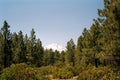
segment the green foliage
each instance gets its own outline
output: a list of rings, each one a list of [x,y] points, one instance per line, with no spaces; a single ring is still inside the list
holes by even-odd
[[[98,67],[100,68],[90,67],[92,68],[87,68],[89,69],[82,71],[84,72],[81,72],[77,79],[80,80],[119,80],[120,79],[119,72],[114,72],[114,70],[113,70],[109,67]]]
[[[19,64],[14,65],[16,64],[14,64],[9,67],[10,68],[5,68],[2,72],[2,74],[0,76],[0,80],[50,80],[49,77],[44,76],[46,75],[41,74],[39,69],[32,68],[23,63]]]
[[[20,31],[18,35],[15,33],[12,35],[12,41],[11,48],[12,52],[13,56],[12,54],[12,59],[13,63],[19,63],[26,62],[26,57],[25,48],[25,44],[24,43],[22,31]]]
[[[120,25],[119,20],[120,22],[120,17],[117,16],[120,16],[120,10],[119,12],[120,8],[120,1],[118,0],[105,0],[104,2],[105,8],[103,10],[99,10],[99,15],[103,17],[99,17],[102,18],[104,17],[105,18],[103,24],[102,22],[102,26],[101,28],[102,32],[101,36],[102,36],[99,41],[102,46],[101,45],[102,50],[102,54],[103,52],[105,56],[104,55],[105,59],[107,58],[108,60],[112,60],[114,64],[114,62],[118,63],[115,65],[119,65],[120,54],[120,45],[119,47],[120,43],[120,34],[119,36],[120,32]],[[108,56],[112,56],[114,57],[114,55],[118,56],[119,58],[119,59],[113,58],[109,57],[108,59]],[[108,62],[105,63],[108,64]]]
[[[2,47],[1,50],[2,48],[1,52],[1,56],[2,58],[0,59],[3,59],[1,62],[2,65],[4,65],[4,67],[8,67],[11,63],[12,59],[11,46],[11,34],[9,29],[10,27],[7,22],[8,21],[4,21],[3,27],[1,28],[0,33],[1,31],[0,36],[0,41],[2,42],[1,47]]]
[[[67,48],[66,46],[67,50],[65,54],[65,60],[66,64],[71,65],[69,66],[74,66],[75,62],[74,55],[75,49],[75,45],[73,39],[71,39],[71,40],[67,42]]]
[[[44,50],[43,52],[42,41],[41,43],[40,39],[38,39],[35,46],[35,51],[33,55],[33,61],[35,65],[35,66],[39,67],[43,65],[43,54]]]
[[[52,73],[52,69],[55,67],[49,66],[45,66],[35,69],[39,71],[37,72],[41,75],[50,75]]]
[[[52,49],[46,50],[48,49],[44,50],[43,61],[43,65],[53,65],[59,62],[59,61],[63,61],[60,59],[64,59],[63,58],[60,53],[60,52],[56,50],[54,52]]]
[[[60,68],[55,67],[53,71],[53,78],[66,79],[72,78],[74,76],[74,72],[73,67],[67,66]]]
[[[119,66],[120,62],[119,63],[120,59],[120,22],[119,24],[120,20],[120,1],[118,0],[104,0],[104,9],[100,10],[99,8],[98,11],[98,18],[93,20],[95,21],[94,22],[90,28],[90,30],[88,30],[85,28],[82,34],[83,35],[78,38],[76,53],[75,54],[75,59],[76,65],[80,63],[85,64],[91,64],[96,66],[97,68],[100,64],[105,66],[107,65],[111,65],[111,64],[115,66]],[[84,57],[85,59],[82,58]]]
[[[62,68],[62,67],[66,66],[66,64],[60,61],[57,62],[53,65],[58,68]]]
[[[34,29],[32,29],[29,38],[26,33],[25,37],[22,32],[21,30],[19,33],[12,33],[10,32],[8,23],[5,20],[3,26],[0,31],[0,72],[1,70],[0,80],[51,80],[48,76],[52,75],[54,79],[55,78],[66,79],[71,78],[74,76],[79,75],[77,80],[115,80],[120,79],[120,72],[119,68],[120,64],[120,0],[104,0],[104,9],[100,10],[99,8],[98,11],[98,18],[94,19],[94,23],[92,25],[89,30],[85,28],[82,33],[82,35],[78,38],[77,45],[76,47],[72,38],[68,43],[67,41],[66,51],[62,51],[61,54],[58,50],[54,51],[52,49],[48,50],[44,50],[42,46],[42,41],[41,43],[40,39],[36,39],[36,37]]]

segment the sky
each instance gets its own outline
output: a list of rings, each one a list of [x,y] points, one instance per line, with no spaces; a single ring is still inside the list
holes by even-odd
[[[56,43],[66,46],[66,43],[72,38],[76,45],[78,37],[81,35],[84,28],[88,28],[88,30],[93,22],[93,19],[98,17],[97,13],[97,9],[101,9],[104,7],[103,4],[103,0],[0,0],[0,28],[2,27],[4,20],[6,20],[10,26],[11,33],[12,32],[16,32],[18,33],[21,29],[23,32],[23,34],[28,34],[29,37],[31,29],[34,28],[36,36],[38,39],[39,37],[42,42],[43,46],[45,46],[52,43]]]

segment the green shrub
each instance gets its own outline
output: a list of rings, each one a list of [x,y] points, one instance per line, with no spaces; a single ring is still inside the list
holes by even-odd
[[[0,76],[0,80],[50,80],[49,77],[48,77],[44,75],[39,74],[39,70],[36,68],[28,67],[26,64],[22,63],[20,64],[14,64],[9,67],[4,69],[1,74]]]
[[[53,65],[58,68],[62,68],[62,67],[66,66],[66,64],[60,61],[58,61]]]
[[[73,68],[71,67],[65,66],[67,67],[58,68],[56,67],[53,72],[53,78],[65,79],[72,78],[74,75]]]
[[[114,72],[114,70],[113,70],[109,67],[103,67],[95,68],[97,67],[92,67],[88,69],[80,73],[80,74],[77,79],[80,80],[115,80],[120,79],[120,75],[119,77],[120,73],[119,75],[118,72]]]
[[[39,74],[44,75],[48,75],[52,73],[52,68],[54,67],[50,66],[45,66],[43,67],[38,68],[35,70],[37,70]]]
[[[12,79],[17,80],[18,80],[22,79],[24,74],[23,69],[24,71],[27,66],[27,65],[23,63],[21,64],[14,65],[14,64],[7,68],[3,69],[0,79],[3,80],[14,80]]]

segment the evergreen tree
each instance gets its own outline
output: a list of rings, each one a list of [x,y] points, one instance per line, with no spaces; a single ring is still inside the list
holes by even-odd
[[[26,52],[25,54],[26,50],[25,52],[25,46],[23,38],[24,37],[21,30],[20,32],[19,30],[18,36],[15,32],[12,36],[12,49],[13,59],[13,63],[17,63],[26,62]]]
[[[59,60],[60,62],[60,55],[59,51],[55,50],[54,53],[54,58],[56,64]]]
[[[4,51],[4,44],[3,46],[4,43],[3,36],[0,30],[0,71],[1,71],[4,65],[4,59],[3,61],[4,57],[4,53],[3,55]]]
[[[53,65],[54,63],[54,53],[52,49],[47,50],[49,49],[44,50],[44,52],[43,61],[44,65]]]
[[[60,54],[60,61],[63,63],[65,63],[65,51],[62,51]]]
[[[32,29],[31,32],[30,37],[27,44],[27,62],[31,64],[32,63],[33,65],[34,62],[33,57],[35,53],[35,48],[36,42],[36,38],[34,29]]]
[[[11,34],[9,28],[10,27],[6,21],[5,20],[2,28],[1,27],[1,31],[3,38],[3,47],[2,45],[3,49],[3,61],[4,67],[6,67],[10,65],[12,60],[12,56],[11,52],[12,54],[11,49]]]
[[[33,58],[36,66],[38,66],[38,67],[43,65],[43,55],[44,51],[43,50],[42,43],[39,38],[38,40],[37,38],[37,40],[35,48],[35,53],[33,54]]]
[[[43,61],[43,65],[45,65],[45,66],[50,64],[50,57],[49,50],[47,48],[45,51],[44,49]]]
[[[26,62],[26,56],[25,49],[24,38],[23,40],[24,37],[22,31],[19,31],[18,38],[18,50],[19,48],[18,53],[19,51],[18,55],[19,59],[19,63]]]
[[[102,36],[100,40],[102,45],[101,48],[102,46],[102,52],[100,53],[104,54],[104,59],[108,59],[110,61],[113,61],[113,59],[115,59],[114,61],[115,61],[115,63],[111,62],[110,63],[110,64],[113,63],[111,64],[118,64],[119,61],[117,60],[115,58],[115,56],[119,57],[120,59],[120,1],[118,0],[105,0],[104,2],[105,8],[102,10],[98,10],[100,18],[100,19],[104,19],[105,20],[101,23],[102,25]],[[117,63],[116,63],[116,61],[117,61]]]
[[[92,59],[93,57],[93,63],[97,68],[99,63],[100,65],[99,60],[98,58],[100,57],[98,57],[100,53],[100,51],[102,51],[101,45],[102,46],[99,42],[100,42],[100,38],[103,36],[101,36],[102,32],[101,27],[101,22],[104,20],[100,20],[100,18],[97,19],[99,20],[95,20],[94,18],[94,23],[92,25],[90,29],[91,39],[91,47],[90,45],[91,49],[91,52],[93,56]]]
[[[81,63],[82,55],[83,43],[82,45],[83,40],[83,37],[81,35],[78,39],[77,44],[77,46],[75,54],[75,64],[78,65]]]
[[[71,39],[71,40],[67,42],[67,48],[66,46],[67,50],[65,56],[65,60],[66,64],[74,66],[75,62],[73,61],[75,60],[74,57],[75,45],[73,39]]]
[[[18,44],[18,35],[15,33],[13,33],[12,36],[12,48],[11,46],[12,54],[13,54],[12,59],[13,63],[19,63],[18,53],[19,55],[18,49],[19,51]]]
[[[27,35],[27,33],[24,37],[24,42],[25,50],[24,50],[26,54],[26,62],[29,63],[31,62],[32,56],[30,54],[30,50],[29,52],[30,46],[30,41]]]
[[[86,61],[84,61],[88,64],[90,63],[95,64],[96,68],[98,66],[99,62],[99,60],[103,61],[103,64],[106,64],[106,59],[108,60],[107,63],[110,62],[110,65],[112,62],[113,66],[115,64],[118,64],[120,59],[120,45],[119,47],[120,43],[120,16],[119,18],[120,14],[120,1],[118,0],[104,0],[104,2],[105,8],[101,10],[98,10],[98,15],[100,16],[96,19],[94,19],[94,22],[89,31],[88,29],[87,31],[86,27],[83,32],[82,36],[79,37],[77,46],[76,55],[77,55],[76,58],[74,59],[79,62],[81,58],[77,56],[81,55],[77,53],[82,53],[82,57],[86,57]],[[113,62],[114,60],[114,63]]]
[[[93,45],[94,47],[93,43],[94,43],[92,40],[92,36],[90,32],[90,31],[85,28],[83,32],[83,36],[82,34],[83,37],[79,38],[82,40],[81,46],[82,44],[82,49],[81,50],[84,57],[81,57],[84,58],[85,57],[86,58],[85,61],[86,59],[85,64],[89,65],[87,64],[93,64],[94,60],[94,50]]]

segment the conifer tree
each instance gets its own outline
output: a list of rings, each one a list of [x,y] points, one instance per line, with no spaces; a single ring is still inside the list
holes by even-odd
[[[78,39],[77,44],[77,46],[75,54],[75,64],[78,65],[81,63],[82,55],[83,43],[82,45],[83,40],[83,37],[81,35]]]
[[[100,40],[101,43],[99,44],[102,44],[102,51],[101,53],[105,55],[103,56],[107,58],[104,59],[108,59],[109,56],[109,62],[110,60],[113,61],[113,57],[115,59],[114,57],[116,56],[120,58],[120,1],[118,0],[104,0],[104,9],[100,10],[98,10],[98,11],[100,18],[100,19],[104,19],[105,20],[101,23],[102,25],[102,36]],[[110,61],[110,65],[111,63],[115,64],[119,64],[115,62],[117,61],[115,60],[114,59],[115,63],[111,62]],[[119,62],[118,60],[117,62]]]
[[[35,63],[34,62],[33,58],[34,59],[33,57],[35,53],[35,48],[36,42],[36,38],[34,29],[32,29],[30,33],[30,36],[27,42],[27,62],[31,64]]]
[[[65,56],[65,60],[66,64],[73,66],[75,65],[75,61],[74,57],[75,51],[75,45],[73,39],[71,39],[71,40],[67,42],[67,47],[66,45],[67,50]]]
[[[19,63],[26,62],[26,56],[25,49],[24,38],[23,40],[24,37],[22,31],[19,31],[18,38],[18,50],[19,48],[18,53],[19,51],[18,55],[19,59]]]
[[[2,45],[3,49],[3,61],[4,67],[6,67],[10,65],[12,60],[12,56],[11,52],[12,54],[11,49],[11,34],[9,28],[10,27],[7,22],[8,21],[4,21],[3,28],[2,26],[1,31],[3,38],[3,47]]]
[[[15,63],[19,63],[18,53],[19,55],[18,49],[19,51],[18,44],[18,35],[15,33],[13,33],[12,36],[12,47],[11,45],[12,55],[13,55],[12,58],[12,62]]]
[[[44,51],[43,50],[42,43],[39,38],[38,40],[37,38],[37,41],[35,47],[35,51],[33,55],[33,57],[35,65],[39,67],[43,65],[43,57]]]
[[[3,46],[4,43],[3,36],[1,32],[0,30],[0,72],[1,70],[4,66],[4,59],[3,61],[4,57],[4,53],[3,55],[4,51],[4,44]]]

